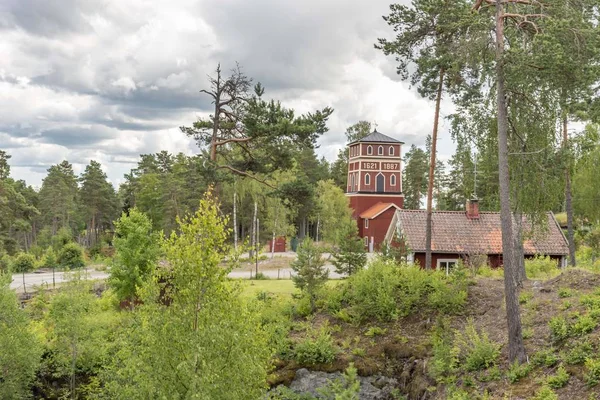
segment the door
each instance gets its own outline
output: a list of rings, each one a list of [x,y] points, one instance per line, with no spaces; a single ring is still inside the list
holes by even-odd
[[[385,181],[385,177],[381,173],[377,175],[376,180],[376,192],[384,192]]]

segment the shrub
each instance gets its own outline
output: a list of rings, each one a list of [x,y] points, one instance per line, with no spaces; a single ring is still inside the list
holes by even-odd
[[[585,379],[587,385],[591,387],[597,385],[600,381],[600,359],[587,358],[585,361],[585,366],[586,370]]]
[[[457,371],[459,362],[459,349],[453,346],[451,338],[449,336],[447,328],[443,322],[442,324],[437,327],[432,336],[433,356],[429,365],[429,374],[438,381],[445,377],[451,376]]]
[[[566,298],[571,297],[574,295],[574,291],[572,289],[568,288],[560,288],[558,291],[558,296],[561,298]]]
[[[81,268],[85,265],[83,256],[83,252],[81,247],[75,243],[68,243],[63,246],[59,253],[58,258],[58,264],[64,268],[71,269],[76,269]]]
[[[36,261],[34,256],[30,254],[26,253],[19,253],[12,265],[14,272],[24,273],[29,272],[35,269]]]
[[[565,386],[568,382],[570,377],[568,373],[562,364],[558,368],[555,375],[551,376],[547,380],[547,384],[551,387],[555,389],[561,388]]]
[[[373,326],[375,327],[371,327],[366,331],[365,336],[369,337],[373,337],[378,335],[382,335],[386,333],[387,329],[381,328],[382,327]]]
[[[507,377],[510,383],[515,383],[528,375],[531,370],[531,366],[525,363],[520,365],[517,361],[516,363],[511,364],[507,373]]]
[[[555,341],[560,341],[565,339],[569,337],[569,325],[565,318],[560,316],[557,316],[550,319],[549,324],[550,329],[552,336]]]
[[[529,292],[521,292],[519,296],[519,303],[521,304],[525,304],[529,303],[532,298],[533,300],[533,294]]]
[[[455,344],[459,350],[459,359],[467,371],[475,371],[487,368],[496,364],[498,358],[500,353],[500,345],[489,340],[488,336],[486,332],[479,333],[476,329],[472,319],[470,319],[467,324],[464,331],[455,331]]]
[[[47,268],[56,268],[58,265],[57,257],[56,254],[52,248],[53,247],[49,247],[45,252],[43,257],[42,260],[42,267]]]
[[[400,282],[400,269],[390,262],[377,261],[370,264],[368,268],[359,271],[349,279],[350,289],[350,300],[360,319],[364,319],[375,318],[382,321],[390,321],[398,317],[398,309],[396,299],[396,295]]]
[[[571,347],[571,348],[566,354],[564,359],[566,363],[574,365],[575,364],[579,364],[584,363],[587,357],[592,354],[594,350],[592,344],[586,340],[582,342],[577,343]]]
[[[557,357],[553,348],[550,348],[545,350],[541,350],[532,356],[531,361],[534,366],[540,366],[551,367],[555,365],[558,361],[558,357]]]
[[[328,271],[325,267],[325,261],[322,257],[322,251],[315,245],[311,239],[307,237],[299,246],[296,259],[291,264],[292,270],[296,273],[292,278],[294,285],[302,291],[309,299],[311,312],[315,310],[315,305],[316,297],[319,291],[328,279]]]
[[[7,254],[1,254],[0,252],[0,273],[8,273],[11,271],[12,267],[12,258]]]
[[[558,400],[558,396],[556,394],[550,387],[546,386],[545,386],[536,393],[536,395],[531,399],[534,400]]]
[[[270,278],[270,277],[266,275],[262,272],[258,272],[253,278],[253,279],[258,280],[269,280]]]
[[[541,256],[537,256],[530,259],[525,259],[525,268],[527,277],[531,279],[548,278],[556,275],[560,273],[557,261],[553,260],[548,256],[543,257]]]
[[[305,365],[327,364],[334,361],[337,353],[337,349],[334,344],[330,334],[325,329],[321,329],[319,332],[310,336],[302,341],[295,344],[293,352],[295,360],[299,363]]]
[[[572,326],[572,330],[573,334],[580,336],[592,332],[596,328],[597,322],[593,318],[588,315],[580,315]]]

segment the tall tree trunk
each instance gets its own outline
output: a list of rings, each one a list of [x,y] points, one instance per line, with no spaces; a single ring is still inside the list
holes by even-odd
[[[234,238],[234,249],[237,250],[238,235],[237,216],[237,198],[236,185],[234,181],[234,185],[233,206],[233,224],[234,230],[233,228]]]
[[[436,152],[438,131],[440,107],[442,92],[443,88],[444,70],[442,67],[439,74],[439,81],[436,99],[434,122],[433,128],[430,159],[429,174],[427,198],[426,236],[426,250],[425,269],[431,269],[432,265],[431,247],[432,235],[432,203],[436,161]]]
[[[255,278],[257,277],[258,271],[258,263],[259,253],[260,243],[259,239],[260,223],[258,217],[256,220],[256,226],[255,253],[256,251],[255,258]]]
[[[524,258],[523,235],[523,229],[522,222],[523,214],[519,211],[514,212],[514,227],[513,225],[514,232],[513,236],[514,242],[514,255],[516,270],[516,285],[521,288],[523,287],[523,283],[527,278],[525,268]]]
[[[508,155],[508,120],[506,100],[505,96],[504,55],[504,8],[502,0],[496,0],[496,55],[497,101],[498,147],[500,200],[504,273],[505,299],[506,303],[508,334],[508,347],[509,363],[515,361],[522,363],[526,361],[526,355],[523,341],[518,294],[515,277],[516,269],[513,249],[514,245],[512,223],[512,216],[510,200],[510,181]]]
[[[252,221],[251,244],[251,248],[249,256],[252,257],[256,244],[256,231],[257,225],[256,227],[257,215],[257,202],[254,202],[254,212]]]
[[[570,161],[566,167],[565,176],[565,202],[567,218],[567,235],[569,250],[569,263],[572,267],[576,267],[575,243],[574,240],[574,226],[573,222],[574,218],[573,213],[571,184],[570,167]],[[568,152],[568,120],[567,113],[564,111],[563,118],[563,146]]]

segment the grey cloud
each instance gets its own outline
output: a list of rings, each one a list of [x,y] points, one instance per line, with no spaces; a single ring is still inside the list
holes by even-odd
[[[39,141],[43,143],[48,143],[55,144],[71,148],[76,148],[89,147],[105,140],[117,138],[119,133],[118,130],[108,128],[98,125],[90,127],[82,127],[76,126],[52,129],[42,131],[39,136]]]

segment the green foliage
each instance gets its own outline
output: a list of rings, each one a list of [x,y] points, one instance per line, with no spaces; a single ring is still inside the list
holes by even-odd
[[[319,398],[327,400],[359,400],[360,382],[357,374],[357,370],[352,363],[351,363],[344,373],[343,376],[330,382],[326,387],[319,390]]]
[[[575,335],[580,336],[591,332],[595,329],[598,324],[598,322],[588,315],[578,315],[578,316],[575,322],[572,326],[572,333]]]
[[[559,298],[565,298],[572,297],[575,293],[575,291],[569,288],[561,288],[558,290],[558,294]]]
[[[48,247],[45,252],[42,259],[41,266],[45,268],[54,268],[58,267],[58,261],[56,253],[52,247]]]
[[[459,355],[460,349],[454,346],[452,339],[451,332],[448,328],[447,323],[443,322],[437,326],[432,335],[433,355],[431,362],[429,364],[429,374],[438,381],[442,380],[442,378],[451,376],[457,372],[459,364]]]
[[[519,303],[522,304],[526,304],[530,302],[533,298],[533,294],[531,292],[527,292],[523,291],[519,294]]]
[[[531,365],[526,363],[520,364],[517,362],[511,364],[507,373],[507,377],[510,383],[515,383],[528,375],[531,370]]]
[[[558,396],[551,388],[547,386],[543,386],[536,394],[532,399],[533,400],[558,400]]]
[[[56,234],[51,237],[52,248],[53,247],[55,251],[60,251],[64,246],[73,241],[73,236],[72,232],[70,228],[66,226],[59,228]]]
[[[319,236],[328,242],[341,244],[340,240],[344,240],[344,237],[348,234],[347,230],[347,226],[355,221],[352,218],[352,210],[349,206],[349,202],[343,190],[336,186],[333,180],[326,180],[317,182],[317,189],[316,210],[320,224],[320,232],[323,232]]]
[[[61,267],[72,270],[82,268],[85,264],[84,260],[83,251],[81,247],[75,243],[68,243],[63,246],[58,255],[57,261]]]
[[[584,363],[587,358],[594,352],[594,348],[590,342],[586,340],[579,342],[575,342],[565,354],[564,361],[568,364],[572,364],[572,365]]]
[[[26,253],[19,253],[12,265],[13,270],[14,272],[23,273],[30,272],[34,270],[36,265],[36,261],[34,256],[30,254]]]
[[[380,335],[384,335],[387,331],[388,330],[377,326],[373,326],[373,327],[368,328],[366,332],[365,331],[365,336],[370,337],[378,336]]]
[[[358,229],[354,220],[349,219],[345,221],[337,221],[340,226],[336,241],[338,245],[333,253],[332,263],[336,268],[336,272],[340,274],[345,274],[349,276],[364,268],[367,262],[367,257],[364,242],[358,235]]]
[[[326,329],[322,329],[316,332],[311,332],[309,336],[301,341],[295,344],[293,350],[294,358],[299,364],[310,366],[318,364],[328,364],[334,361],[338,351],[329,333]]]
[[[570,333],[569,324],[567,320],[563,317],[559,316],[552,317],[549,322],[549,325],[552,336],[555,341],[561,341],[569,337]]]
[[[490,367],[496,364],[500,353],[500,345],[491,341],[485,331],[478,332],[474,324],[473,320],[469,320],[463,331],[455,331],[455,345],[458,349],[458,355],[461,365],[468,371],[476,371]]]
[[[548,256],[537,256],[530,259],[525,259],[525,266],[526,274],[529,279],[533,279],[548,278],[558,275],[560,272],[557,261],[552,259]]]
[[[131,327],[120,333],[116,339],[118,349],[101,377],[105,397],[114,399],[181,398],[193,397],[220,400],[235,398],[260,398],[264,392],[268,363],[272,353],[268,346],[270,329],[265,329],[260,322],[262,317],[257,307],[239,298],[239,285],[232,285],[226,278],[227,270],[220,265],[226,252],[225,242],[228,238],[227,221],[220,212],[217,204],[209,193],[200,203],[198,211],[193,215],[181,220],[177,231],[162,243],[167,268],[157,268],[154,279],[148,281],[142,292],[143,304],[131,313]]]
[[[2,371],[0,382],[0,399],[15,400],[28,398],[31,392],[31,387],[40,364],[42,349],[34,334],[29,328],[29,320],[24,310],[20,309],[15,293],[9,287],[10,280],[9,276],[0,276],[0,371]]]
[[[584,376],[587,385],[591,387],[597,385],[600,381],[600,359],[592,358],[587,358],[585,361],[585,366],[586,372]]]
[[[11,271],[12,269],[13,258],[8,255],[9,254],[3,253],[1,254],[0,255],[0,273],[7,273]]]
[[[399,266],[391,262],[376,260],[370,264],[368,268],[360,271],[348,280],[347,301],[352,308],[354,314],[362,320],[374,318],[383,321],[390,321],[400,316],[405,316],[410,314],[419,307],[425,306],[443,313],[453,313],[461,310],[466,300],[466,278],[461,274],[447,276],[442,273],[434,271],[427,271],[415,266]]]
[[[311,313],[315,308],[315,302],[318,291],[322,288],[328,278],[328,271],[325,267],[325,261],[322,257],[322,251],[314,244],[310,238],[306,238],[301,244],[298,249],[297,255],[297,259],[291,263],[291,267],[295,274],[292,278],[296,287],[298,288],[309,297]]]
[[[556,349],[550,348],[549,349],[541,350],[537,352],[531,357],[531,361],[532,365],[537,366],[553,367],[559,360],[555,350]]]
[[[570,376],[562,364],[558,368],[555,375],[548,377],[547,383],[551,388],[558,389],[564,387],[568,383]]]
[[[110,271],[109,283],[120,300],[127,300],[131,302],[137,297],[137,291],[152,274],[159,252],[159,235],[152,231],[152,224],[146,215],[134,208],[129,210],[129,215],[123,214],[115,224],[115,236],[113,240],[116,252],[113,264]]]
[[[270,277],[261,272],[258,272],[258,273],[254,275],[252,279],[257,280],[269,280],[270,278]]]

